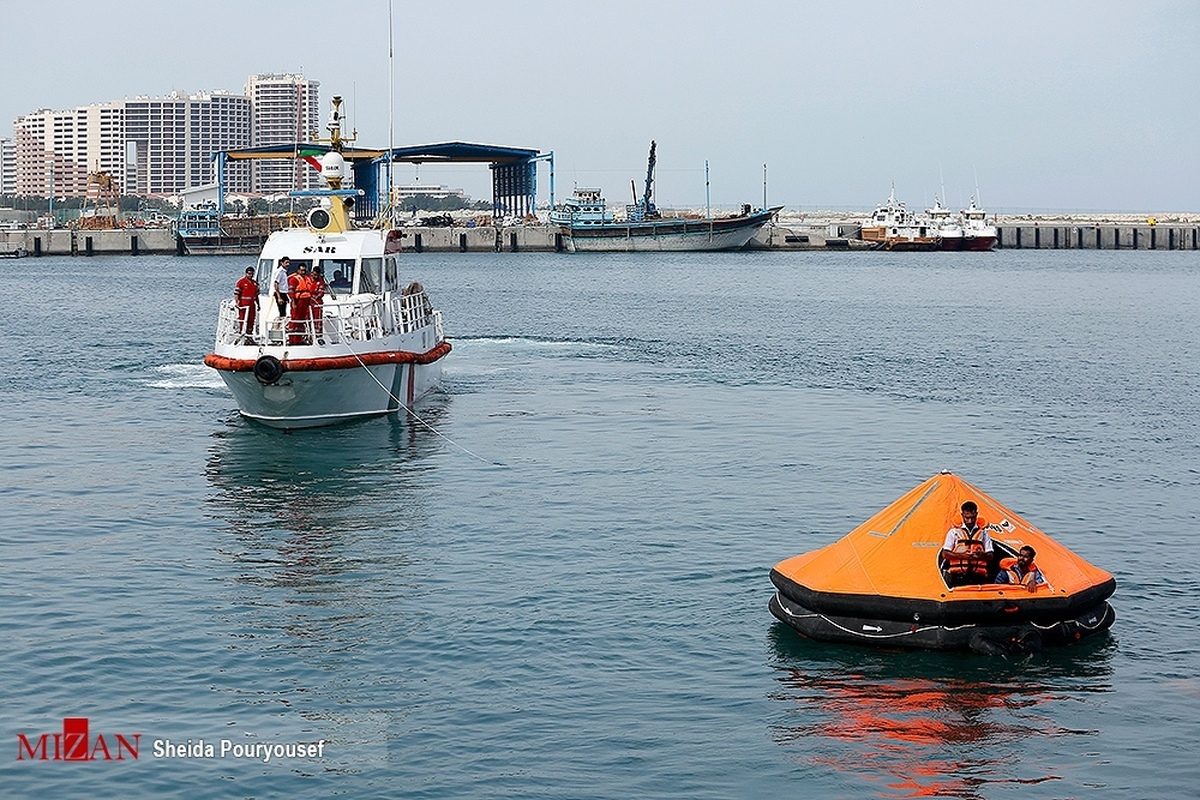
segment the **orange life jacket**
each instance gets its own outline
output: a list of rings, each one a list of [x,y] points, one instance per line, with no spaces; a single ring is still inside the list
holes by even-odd
[[[988,574],[988,561],[984,547],[982,536],[983,531],[986,525],[982,520],[977,520],[974,532],[963,531],[964,536],[956,542],[947,559],[947,572],[953,576],[970,576],[986,578]],[[974,538],[976,533],[980,538]]]
[[[1036,564],[1031,562],[1028,569],[1024,575],[1019,574],[1017,559],[1011,558],[1006,558],[1001,561],[999,566],[1001,572],[1006,572],[1009,577],[1009,582],[1015,585],[1021,585],[1032,578],[1036,582],[1036,575],[1040,571]]]

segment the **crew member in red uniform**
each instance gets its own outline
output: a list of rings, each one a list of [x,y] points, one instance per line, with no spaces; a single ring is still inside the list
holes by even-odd
[[[311,285],[307,270],[307,264],[301,263],[298,270],[289,277],[290,318],[288,344],[304,344],[309,342],[308,327],[310,316]]]
[[[323,344],[323,303],[327,288],[322,266],[318,264],[313,269],[311,276],[309,277],[311,293],[310,302],[310,312],[314,334],[319,344]]]
[[[235,296],[238,309],[239,329],[244,338],[248,340],[254,336],[256,329],[256,321],[259,298],[259,288],[254,278],[255,267],[247,267],[244,276],[237,281],[235,292]]]

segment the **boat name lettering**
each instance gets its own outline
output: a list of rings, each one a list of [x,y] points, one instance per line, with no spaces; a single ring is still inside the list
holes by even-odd
[[[336,247],[331,245],[311,245],[303,247],[303,252],[308,253],[336,253]]]

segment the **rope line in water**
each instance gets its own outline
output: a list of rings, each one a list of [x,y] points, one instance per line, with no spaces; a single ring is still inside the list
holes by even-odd
[[[443,439],[461,451],[483,463],[495,466],[506,466],[499,462],[489,460],[479,455],[445,435],[433,425],[416,413],[414,409],[406,404],[392,393],[390,389],[380,381],[363,361],[357,352],[350,350],[359,364],[386,394],[407,412],[409,416],[434,434]],[[416,364],[412,363],[409,368],[415,368]],[[402,369],[404,364],[398,364],[398,368]]]

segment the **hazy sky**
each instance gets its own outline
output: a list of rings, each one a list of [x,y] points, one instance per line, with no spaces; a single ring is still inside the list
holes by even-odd
[[[943,183],[950,206],[962,207],[977,187],[991,211],[1106,210],[1200,212],[1200,103],[1200,1],[1100,0],[850,2],[666,0],[405,2],[394,0],[394,144],[458,140],[526,147],[555,152],[557,194],[568,194],[573,185],[601,187],[612,201],[630,197],[630,181],[643,182],[649,140],[658,141],[657,201],[666,206],[704,205],[704,160],[709,160],[713,204],[762,203],[765,163],[769,201],[795,208],[868,208],[885,199],[892,185],[911,208],[930,204]],[[341,3],[209,0],[199,3],[74,0],[0,0],[4,30],[0,135],[11,136],[14,117],[42,108],[61,110],[138,95],[218,89],[240,92],[251,73],[300,72],[320,83],[323,118],[332,94],[342,94],[362,145],[384,147],[389,141],[388,0],[345,0]],[[484,166],[425,167],[418,178],[490,198],[490,174]],[[539,166],[540,199],[545,200],[547,166]],[[410,181],[414,168],[406,166],[396,179]]]

